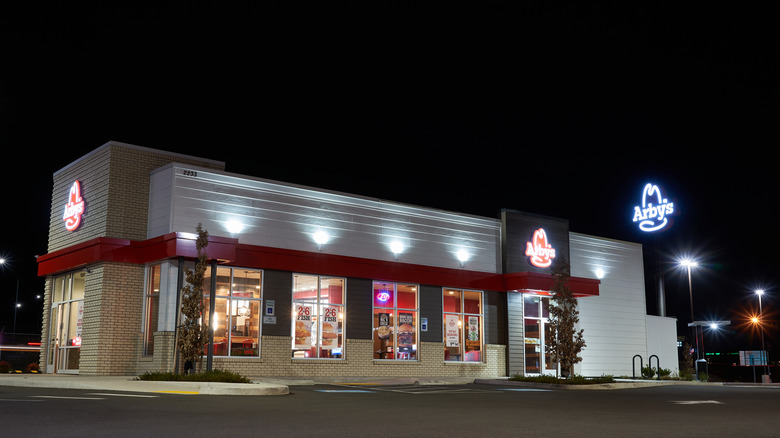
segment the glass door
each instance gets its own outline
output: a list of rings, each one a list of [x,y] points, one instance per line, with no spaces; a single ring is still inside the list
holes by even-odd
[[[82,332],[84,307],[84,289],[85,271],[74,274],[68,274],[54,279],[54,292],[52,297],[51,318],[49,328],[49,345],[46,369],[47,373],[78,373]]]
[[[531,375],[546,374],[550,375],[556,373],[557,369],[557,363],[553,362],[548,347],[548,339],[553,335],[547,323],[549,316],[549,297],[536,295],[526,294],[523,299],[524,301],[524,329],[525,373]]]

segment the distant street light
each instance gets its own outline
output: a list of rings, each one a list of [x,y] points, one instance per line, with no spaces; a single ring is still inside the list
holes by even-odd
[[[9,271],[13,274],[16,279],[16,293],[14,309],[14,317],[13,326],[12,343],[16,344],[15,343],[16,331],[17,309],[21,307],[21,306],[18,300],[19,286],[19,279],[13,271],[9,269]],[[0,266],[5,268],[7,260],[4,258],[0,258]]]
[[[689,295],[690,302],[691,322],[692,324],[695,320],[692,293],[691,269],[698,267],[698,263],[694,260],[688,259],[683,259],[679,261],[680,265],[686,268],[688,277]],[[696,332],[696,328],[694,325],[694,336],[696,345],[697,359],[699,359],[699,353],[698,336]]]
[[[762,296],[764,293],[764,289],[757,289],[755,292],[758,297],[759,303],[759,314],[758,321],[760,324],[761,332],[762,354],[764,357],[765,375],[769,376],[768,361],[768,355],[765,349],[764,338],[764,327],[762,305]]]

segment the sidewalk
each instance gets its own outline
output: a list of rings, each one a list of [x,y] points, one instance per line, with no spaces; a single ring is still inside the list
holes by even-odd
[[[283,384],[257,381],[250,384],[203,382],[181,382],[147,381],[135,380],[135,376],[90,376],[51,374],[0,374],[0,386],[76,389],[157,393],[167,393],[213,395],[241,395],[258,396],[285,395],[289,394],[289,387]]]

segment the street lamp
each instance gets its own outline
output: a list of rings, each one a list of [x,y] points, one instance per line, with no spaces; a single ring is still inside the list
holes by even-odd
[[[755,292],[758,297],[759,303],[759,315],[758,320],[760,324],[761,332],[762,354],[764,356],[765,374],[767,376],[769,375],[768,366],[768,355],[765,349],[764,338],[764,325],[763,321],[762,300],[762,296],[764,293],[764,289],[757,289]]]
[[[694,315],[694,311],[692,293],[691,270],[692,268],[696,268],[698,264],[695,260],[687,259],[683,259],[679,261],[680,265],[686,268],[687,272],[689,291],[690,308],[691,316],[691,322],[693,323],[695,320]],[[699,353],[698,336],[694,325],[694,335],[696,343],[697,359],[699,359]]]
[[[13,326],[12,343],[16,344],[15,343],[16,330],[17,310],[21,306],[18,300],[19,286],[19,279],[13,271],[9,269],[9,271],[13,274],[16,279],[16,293],[14,305],[14,317]],[[5,268],[7,260],[4,258],[0,258],[0,266]]]

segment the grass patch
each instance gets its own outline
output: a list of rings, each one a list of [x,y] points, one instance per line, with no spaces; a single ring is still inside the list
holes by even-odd
[[[214,370],[184,375],[170,372],[147,372],[137,377],[136,380],[153,381],[173,381],[196,382],[209,382],[232,383],[251,383],[250,379],[233,372],[224,370]]]
[[[507,380],[514,381],[549,384],[572,385],[585,385],[609,383],[614,383],[615,381],[612,376],[605,375],[600,377],[588,378],[581,376],[574,376],[568,379],[562,378],[558,378],[554,376],[545,375],[539,376],[526,376],[514,375]]]

